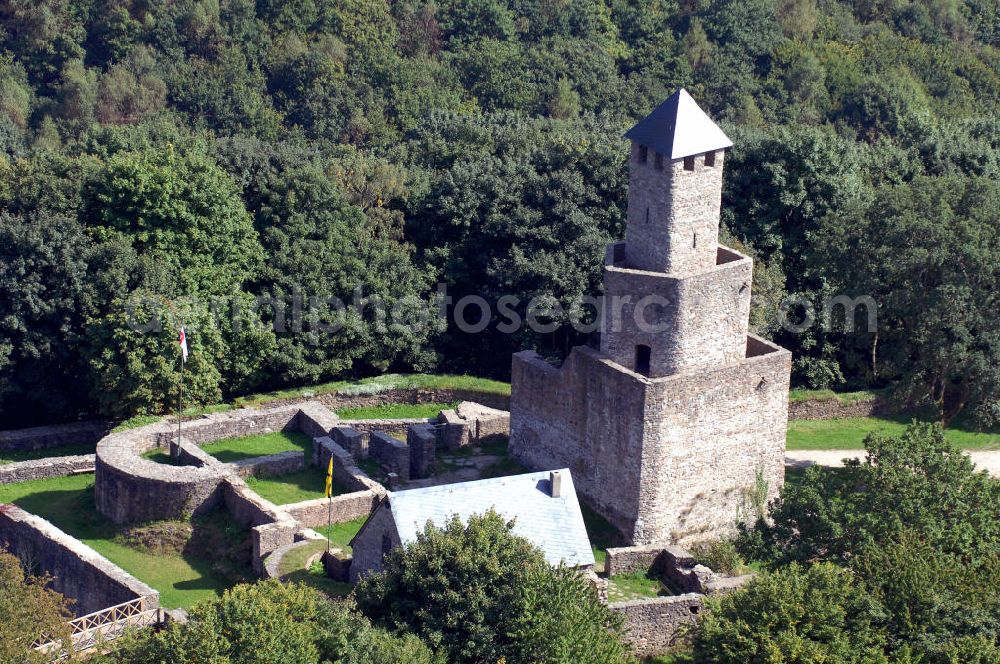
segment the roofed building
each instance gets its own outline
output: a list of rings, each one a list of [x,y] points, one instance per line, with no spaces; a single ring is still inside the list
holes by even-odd
[[[418,533],[423,532],[428,521],[441,527],[454,515],[466,522],[473,514],[483,514],[492,509],[508,520],[514,520],[513,533],[528,540],[541,549],[549,563],[556,565],[563,563],[572,567],[589,568],[595,563],[570,470],[539,472],[388,493],[375,509],[352,541],[353,559],[350,570],[350,580],[355,583],[361,576],[382,569],[382,557],[393,548],[416,541]]]

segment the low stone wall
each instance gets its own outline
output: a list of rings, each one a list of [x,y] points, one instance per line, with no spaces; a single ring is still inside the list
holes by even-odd
[[[222,482],[222,495],[227,509],[235,521],[241,525],[250,526],[250,536],[252,548],[252,565],[255,573],[262,574],[264,569],[263,560],[272,552],[282,546],[294,542],[298,527],[294,519],[281,509],[258,495],[239,478],[228,478]]]
[[[405,481],[410,480],[410,450],[406,444],[386,433],[378,431],[371,433],[369,441],[369,456],[380,463],[388,472],[396,474],[400,480]]]
[[[31,451],[73,444],[95,443],[110,431],[112,424],[104,421],[89,421],[83,422],[0,431],[0,450],[9,451]]]
[[[456,408],[442,411],[439,418],[442,430],[441,438],[443,445],[452,451],[468,445],[477,445],[510,435],[510,416],[509,412],[492,408],[476,402],[461,402]]]
[[[348,427],[369,435],[378,432],[404,437],[409,427],[414,425],[431,423],[430,420],[422,418],[408,418],[404,419],[380,419],[358,420],[340,420],[339,425]]]
[[[409,450],[410,467],[409,472],[411,478],[423,478],[428,477],[433,473],[435,458],[435,453],[438,442],[437,431],[432,425],[413,425],[407,431],[407,446]]]
[[[623,614],[626,639],[639,657],[646,657],[662,654],[677,646],[683,636],[684,629],[694,623],[704,604],[704,595],[690,593],[682,595],[636,600],[609,604],[609,609]]]
[[[169,453],[172,458],[184,465],[199,467],[218,466],[221,462],[202,450],[200,447],[192,442],[182,438],[183,439],[174,439],[170,441]]]
[[[605,570],[609,577],[639,571],[647,571],[662,566],[662,558],[665,545],[659,544],[629,547],[618,547],[608,548],[605,564]]]
[[[331,429],[330,436],[333,440],[356,459],[368,458],[368,435],[358,429],[348,426],[336,426]]]
[[[221,504],[220,484],[224,479],[234,475],[234,469],[227,464],[207,465],[202,467],[165,465],[142,457],[142,453],[154,448],[166,446],[177,435],[173,423],[163,421],[144,427],[109,434],[98,443],[95,467],[95,500],[98,511],[117,524],[168,519],[181,519],[211,510]],[[313,403],[303,403],[262,410],[245,409],[208,415],[184,425],[183,436],[186,441],[201,444],[225,438],[279,431],[301,430],[308,435],[325,434],[337,423],[336,416],[321,405]]]
[[[300,471],[305,468],[305,453],[297,451],[289,451],[271,455],[239,460],[228,464],[236,475],[244,479],[251,477],[269,477],[278,476]]]
[[[385,494],[384,490],[380,492],[373,490],[366,490],[335,496],[331,499],[322,498],[281,506],[283,510],[297,522],[299,528],[318,528],[328,524],[328,515],[332,514],[332,523],[343,523],[360,518],[367,517]]]
[[[789,401],[789,420],[813,420],[864,417],[869,417],[886,413],[890,410],[887,401],[881,397],[873,396],[872,398],[844,404],[838,398],[820,399],[812,399],[801,401]]]
[[[0,466],[0,484],[10,484],[24,481],[66,476],[94,472],[95,455],[81,455],[77,456],[56,457],[19,462]]]
[[[139,598],[147,598],[146,609],[159,607],[159,593],[109,561],[91,548],[60,530],[49,522],[12,505],[0,505],[0,545],[19,557],[32,573],[45,573],[53,576],[52,588],[75,601],[73,611],[79,616]]]
[[[348,489],[356,491],[374,490],[381,493],[386,492],[383,486],[372,479],[356,465],[354,458],[345,450],[329,437],[314,438],[314,457],[316,465],[324,471],[332,454],[334,459],[333,470],[333,478]]]
[[[460,390],[439,388],[431,389],[419,388],[417,389],[398,389],[388,390],[373,394],[353,395],[332,394],[319,397],[320,401],[333,409],[368,407],[396,403],[455,403],[465,401],[477,402],[490,407],[502,410],[510,410],[510,396],[470,390]]]

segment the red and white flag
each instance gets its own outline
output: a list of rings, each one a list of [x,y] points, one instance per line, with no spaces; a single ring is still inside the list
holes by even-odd
[[[188,355],[188,348],[185,329],[182,325],[179,329],[179,343],[182,354],[182,362],[186,362]]]

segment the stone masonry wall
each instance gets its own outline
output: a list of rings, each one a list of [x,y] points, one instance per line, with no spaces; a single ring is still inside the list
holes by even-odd
[[[640,499],[642,522],[632,537],[635,544],[663,541],[685,544],[732,534],[736,520],[752,518],[753,509],[747,498],[760,473],[768,485],[768,499],[775,497],[783,484],[787,417],[787,400],[791,353],[756,339],[773,350],[738,363],[692,374],[684,374],[650,381],[646,396],[642,462],[644,470]]]
[[[695,171],[685,171],[683,160],[672,161],[664,157],[661,170],[656,168],[655,154],[651,149],[644,165],[639,158],[640,147],[633,141],[630,160],[626,239],[626,261],[628,266],[636,269],[675,274],[688,274],[714,265],[720,213],[724,151],[715,151],[715,166],[705,166],[704,154],[695,157]]]
[[[369,440],[369,456],[384,466],[388,472],[396,474],[400,480],[405,481],[410,480],[410,450],[405,443],[384,432],[378,431],[372,433]]]
[[[74,600],[73,612],[79,616],[142,597],[147,597],[147,608],[158,608],[160,594],[112,563],[88,546],[63,532],[47,521],[12,505],[0,505],[0,547],[5,547],[24,562],[32,573],[47,573],[54,577],[52,588]]]
[[[300,471],[305,468],[305,456],[303,452],[295,451],[289,451],[271,455],[238,460],[227,465],[242,479],[250,477],[266,477],[279,476]]]
[[[0,450],[9,451],[29,451],[49,448],[72,444],[95,443],[110,431],[112,425],[108,422],[100,421],[83,422],[72,423],[4,431],[0,431]]]
[[[336,496],[331,499],[321,498],[282,506],[282,510],[291,516],[297,523],[299,528],[315,528],[327,525],[328,521],[328,515],[332,514],[332,523],[342,523],[368,516],[381,499],[384,493],[370,489]]]
[[[95,455],[80,455],[78,456],[56,457],[0,465],[0,484],[10,484],[24,481],[56,477],[62,477],[85,473],[94,472]]]
[[[608,604],[611,610],[623,614],[626,639],[639,657],[653,656],[664,653],[677,646],[680,641],[682,629],[694,624],[704,605],[704,595],[693,593],[683,595],[635,600]]]
[[[158,463],[142,457],[142,453],[154,448],[166,446],[177,435],[173,423],[164,421],[147,426],[109,434],[98,443],[95,468],[95,500],[98,510],[112,521],[119,524],[187,517],[208,511],[220,505],[222,498],[220,485],[224,479],[233,475],[234,469],[225,464],[194,466],[174,466]],[[246,409],[208,415],[183,425],[184,440],[200,444],[226,438],[286,430],[302,430],[309,435],[322,431],[324,436],[337,421],[335,416],[319,404],[304,403],[259,410]]]
[[[782,485],[790,354],[762,341],[763,354],[715,370],[650,380],[622,368],[588,347],[576,347],[560,369],[549,365],[531,351],[513,356],[510,453],[528,468],[541,469],[569,466],[578,490],[585,500],[636,544],[661,541],[685,543],[729,534],[760,469],[773,497]]]
[[[433,472],[435,457],[435,452],[438,442],[437,432],[432,425],[415,425],[408,428],[407,441],[410,463],[409,474],[411,478],[424,478],[430,476]]]
[[[837,398],[823,399],[812,399],[789,403],[789,419],[798,420],[809,420],[869,417],[886,413],[889,409],[885,399],[877,396],[870,399],[861,400],[851,403],[841,403]]]
[[[665,274],[646,272],[607,265],[604,277],[606,296],[611,298],[602,326],[601,349],[610,358],[624,367],[635,370],[636,345],[642,344],[651,348],[649,376],[657,377],[733,363],[744,358],[751,296],[752,260],[731,250],[719,248],[719,256],[724,262],[702,272],[680,278]],[[652,326],[649,331],[641,331],[636,322],[636,314]],[[656,301],[666,303],[656,316]]]
[[[356,536],[352,545],[353,549],[353,560],[350,570],[350,582],[355,583],[364,575],[382,570],[384,552],[401,544],[388,502],[384,500]]]
[[[639,485],[646,384],[634,374],[622,370],[589,347],[576,347],[560,368],[553,367],[532,351],[514,354],[512,370],[512,394],[510,420],[510,454],[529,469],[540,470],[567,467],[572,471],[576,490],[589,504],[628,537],[635,529],[635,519],[640,510]]]

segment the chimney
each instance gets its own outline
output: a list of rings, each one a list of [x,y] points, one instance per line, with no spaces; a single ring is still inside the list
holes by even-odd
[[[561,491],[562,479],[560,471],[550,471],[550,493],[553,498],[557,498],[561,496]]]

